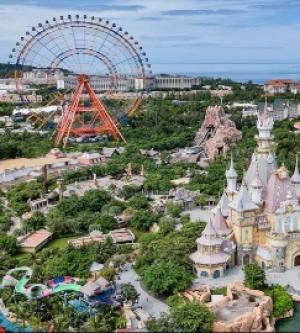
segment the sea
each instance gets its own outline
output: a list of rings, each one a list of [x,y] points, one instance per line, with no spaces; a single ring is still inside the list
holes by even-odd
[[[231,79],[235,81],[244,83],[251,81],[258,84],[262,84],[268,80],[278,78],[291,79],[296,81],[300,81],[300,63],[283,63],[285,62],[277,63],[263,62],[257,63],[247,62],[237,63],[223,62],[225,63],[203,62],[199,63],[196,62],[192,63],[152,63],[152,70],[154,74],[163,73],[171,73],[183,75]]]
[[[281,320],[276,323],[276,332],[291,332],[291,333],[300,331],[300,303],[298,302],[296,302],[294,308],[294,316],[291,318]]]

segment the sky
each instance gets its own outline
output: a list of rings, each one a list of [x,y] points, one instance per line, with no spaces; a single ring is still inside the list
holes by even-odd
[[[196,74],[215,73],[247,75],[250,79],[256,75],[270,76],[300,77],[300,0],[109,0],[0,0],[0,62],[7,62],[9,53],[15,43],[24,32],[37,24],[55,16],[71,14],[83,14],[92,15],[108,19],[130,32],[143,46],[148,55],[154,73],[169,72]]]

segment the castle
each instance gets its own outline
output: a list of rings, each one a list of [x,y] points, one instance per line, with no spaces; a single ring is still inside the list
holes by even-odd
[[[297,158],[294,174],[290,179],[288,169],[283,165],[278,168],[274,152],[275,146],[274,139],[271,133],[274,123],[266,108],[258,117],[257,124],[258,134],[255,138],[257,142],[257,146],[248,169],[245,174],[241,186],[237,187],[237,175],[232,157],[229,168],[226,172],[227,186],[218,204],[212,211],[211,217],[202,233],[201,237],[196,240],[198,250],[190,256],[194,265],[194,269],[198,276],[211,277],[216,278],[224,275],[228,269],[236,265],[245,265],[255,260],[262,268],[277,271],[281,271],[300,265],[300,177]]]

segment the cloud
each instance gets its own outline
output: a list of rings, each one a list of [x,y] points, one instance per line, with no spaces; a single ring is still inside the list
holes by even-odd
[[[203,27],[214,26],[222,26],[222,24],[218,23],[208,22],[204,23],[206,22],[193,22],[191,23],[190,24],[190,25]]]
[[[149,16],[145,17],[141,17],[136,19],[138,21],[159,21],[163,20],[163,18],[158,16]]]
[[[145,6],[139,5],[103,5],[91,4],[90,6],[88,5],[81,5],[76,8],[78,8],[82,7],[87,9],[88,10],[92,10],[92,9],[96,10],[111,11],[136,11],[141,10],[146,8]]]
[[[246,11],[239,9],[199,9],[189,10],[183,9],[179,9],[177,10],[171,10],[161,11],[162,16],[163,15],[170,16],[185,16],[204,15],[234,15],[243,13]]]
[[[260,25],[252,24],[229,24],[224,26],[227,26],[225,27],[232,28],[257,28],[261,27]]]
[[[254,46],[256,45],[250,46],[242,46],[244,45],[237,46],[239,45],[233,46],[228,46],[224,45],[219,47],[222,47],[220,48],[229,49],[262,49],[260,50],[269,49],[284,49],[284,47],[278,46]]]
[[[168,41],[189,41],[196,40],[200,39],[198,37],[181,35],[168,35],[162,36],[160,35],[156,36],[148,35],[150,36],[144,35],[146,36],[141,36],[141,39],[145,40],[154,41],[158,40],[167,42]]]
[[[172,48],[176,47],[193,48],[205,47],[206,48],[215,47],[219,47],[220,45],[221,44],[214,43],[196,42],[188,43],[182,42],[178,42],[180,43],[174,43],[166,45],[166,47],[170,47]]]
[[[276,1],[277,0],[268,3],[264,2],[260,2],[255,4],[250,5],[249,8],[261,9],[266,10],[273,10],[292,9],[296,9],[300,8],[300,4],[298,0],[297,1],[291,0],[287,0],[281,1],[283,0]]]
[[[36,1],[28,0],[0,0],[1,5],[9,5],[32,6],[45,8],[49,8],[54,9],[52,8],[79,10],[77,9],[89,11],[92,10],[115,11],[136,11],[141,10],[146,8],[145,6],[137,4],[131,4],[129,5],[121,3],[115,0],[110,1],[109,5],[107,0],[87,1],[85,3],[79,2],[72,0],[52,0],[51,2],[47,0],[34,0]]]

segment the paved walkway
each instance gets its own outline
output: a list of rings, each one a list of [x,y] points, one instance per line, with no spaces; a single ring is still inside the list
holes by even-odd
[[[300,293],[300,266],[287,270],[283,272],[278,272],[266,271],[266,284],[278,284],[284,286],[290,286]],[[224,277],[216,278],[218,279],[206,278],[202,277],[195,280],[193,286],[196,287],[206,284],[214,288],[217,287],[223,287],[237,280],[244,281],[244,275],[243,271],[241,267],[235,267],[228,271]]]
[[[197,287],[206,284],[214,288],[227,286],[228,284],[238,280],[243,281],[244,277],[244,275],[243,271],[241,267],[235,267],[227,271],[226,275],[224,277],[216,278],[217,279],[201,277],[194,280],[193,287]]]
[[[131,283],[135,287],[137,291],[140,295],[139,300],[139,305],[141,305],[144,311],[154,317],[159,318],[162,312],[168,312],[168,305],[148,294],[141,286],[138,275],[136,274],[131,265],[128,264],[129,267],[127,271],[122,271],[120,274],[120,280],[117,280],[117,288],[121,284],[127,283]]]
[[[189,215],[190,217],[191,222],[197,222],[201,221],[208,222],[210,218],[211,214],[211,211],[213,208],[214,207],[207,209],[197,207],[190,210],[186,210],[181,213],[181,215]]]
[[[300,293],[300,266],[297,266],[297,267],[287,270],[286,271],[281,273],[275,272],[266,272],[267,280],[269,283],[278,284],[285,286],[289,285],[290,286]]]

